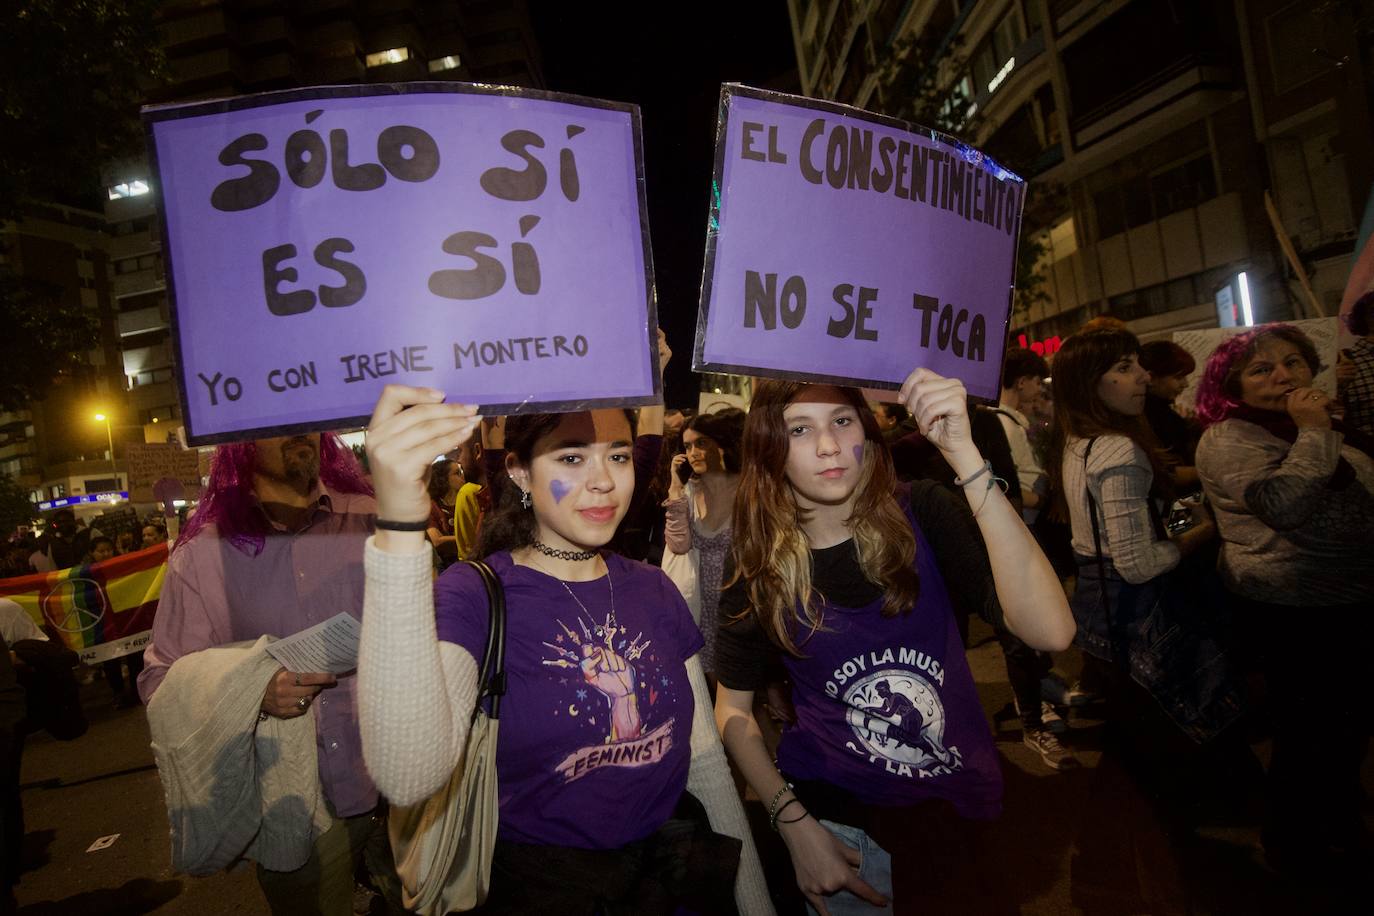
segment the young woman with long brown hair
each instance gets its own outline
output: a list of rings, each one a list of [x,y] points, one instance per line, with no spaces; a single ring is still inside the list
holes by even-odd
[[[999,813],[1002,778],[955,623],[953,604],[1005,625],[1036,649],[1063,649],[1073,636],[1072,620],[1054,572],[971,440],[965,386],[922,368],[905,380],[900,399],[958,476],[969,508],[932,481],[898,484],[876,419],[856,389],[767,380],[757,386],[744,432],[742,477],[734,515],[733,575],[721,600],[716,718],[728,751],[761,800],[791,853],[799,887],[816,912],[868,912],[891,896],[899,913],[946,903],[964,912],[991,912],[979,896],[992,888],[976,874],[976,822]],[[753,696],[780,663],[792,681],[797,722],[783,737],[774,765],[752,714]]]
[[[1161,520],[1169,509],[1173,495],[1169,467],[1145,416],[1150,373],[1139,364],[1140,341],[1128,330],[1107,329],[1081,332],[1069,338],[1054,359],[1053,386],[1057,422],[1047,470],[1071,520],[1073,549],[1079,568],[1073,607],[1078,627],[1077,642],[1090,658],[1104,664],[1113,661],[1113,644],[1129,638],[1136,590],[1177,568],[1181,559],[1215,539],[1216,527],[1205,510],[1196,509],[1194,527],[1174,538],[1163,536]],[[1109,625],[1108,608],[1115,615]],[[1118,654],[1128,647],[1116,645]]]

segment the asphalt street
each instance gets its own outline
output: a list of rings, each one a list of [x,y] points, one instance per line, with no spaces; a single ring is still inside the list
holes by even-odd
[[[1052,772],[1021,741],[1019,722],[1005,717],[1011,698],[1000,650],[988,629],[975,621],[970,656],[984,706],[996,728],[1006,783],[1006,810],[993,835],[993,853],[984,865],[988,881],[1009,882],[1024,914],[1108,916],[1139,914],[1368,913],[1367,874],[1333,874],[1295,879],[1268,870],[1258,847],[1260,804],[1256,785],[1234,785],[1203,799],[1191,830],[1167,828],[1121,768],[1102,764],[1100,723],[1085,716],[1072,717],[1065,741],[1085,766],[1070,772]],[[170,872],[168,830],[161,786],[152,759],[143,709],[114,710],[105,684],[98,679],[83,690],[92,728],[78,740],[62,743],[43,735],[31,737],[25,751],[21,789],[27,820],[26,871],[17,890],[21,914],[195,914],[201,916],[268,913],[250,867],[199,879]],[[765,826],[759,835],[773,887],[788,888],[791,868]],[[1365,761],[1366,821],[1373,819],[1374,767]],[[1072,678],[1076,660],[1071,652],[1056,662]],[[1268,748],[1259,735],[1253,746],[1262,761]],[[754,817],[762,819],[761,807],[751,799]],[[91,849],[100,839],[113,837],[104,848]],[[783,912],[794,898],[781,894]]]

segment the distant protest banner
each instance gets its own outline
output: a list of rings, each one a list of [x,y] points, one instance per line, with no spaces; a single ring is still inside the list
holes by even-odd
[[[1175,332],[1171,335],[1172,341],[1187,350],[1196,362],[1196,368],[1188,379],[1187,385],[1177,398],[1175,403],[1185,405],[1189,411],[1195,408],[1197,389],[1210,356],[1221,343],[1232,336],[1254,330],[1251,326],[1194,329]],[[1335,317],[1291,321],[1286,323],[1302,331],[1312,342],[1321,360],[1323,368],[1313,377],[1313,386],[1335,398],[1337,391],[1335,368],[1337,359],[1341,322]]]
[[[846,106],[728,84],[722,90],[712,201],[693,369],[875,387],[894,387],[918,366],[963,380],[972,395],[996,399],[1007,334],[1025,182],[976,150],[937,132]]]
[[[658,402],[655,314],[638,108],[629,105],[548,93],[443,82],[314,88],[143,110],[162,204],[178,370],[188,441],[192,445],[359,425],[366,421],[382,387],[391,382],[434,387],[494,414]]]
[[[150,638],[168,562],[168,545],[164,543],[107,560],[51,572],[0,580],[0,596],[15,601],[41,627],[49,623],[85,664],[94,664],[143,650]]]
[[[151,502],[158,498],[155,489],[160,480],[177,480],[186,499],[200,495],[201,479],[198,450],[182,448],[178,442],[129,444],[124,448],[128,469],[130,499],[135,502]]]

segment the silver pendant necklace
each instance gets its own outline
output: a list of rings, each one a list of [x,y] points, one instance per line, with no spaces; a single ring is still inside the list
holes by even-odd
[[[574,601],[582,610],[589,620],[595,621],[597,619],[571,589],[567,582],[557,575],[544,568],[544,571],[556,579]],[[614,586],[609,564],[606,563],[606,574],[610,595],[610,619],[615,620],[615,611]],[[541,568],[542,564],[535,561]]]
[[[591,613],[586,606],[576,595],[565,581],[560,578],[558,581],[591,621],[597,620]],[[616,620],[615,611],[614,588],[608,564],[607,566],[606,576],[610,594],[610,620]]]

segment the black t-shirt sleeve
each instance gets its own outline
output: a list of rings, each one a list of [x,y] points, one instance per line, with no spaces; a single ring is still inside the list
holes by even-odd
[[[715,674],[720,684],[731,689],[743,691],[759,691],[778,676],[780,665],[780,651],[769,639],[753,614],[739,615],[750,605],[745,583],[740,579],[722,592],[719,607],[719,625],[715,653]],[[724,581],[728,581],[732,573],[728,559]]]
[[[1013,459],[1007,436],[996,411],[970,407],[971,436],[979,450],[992,466],[994,474],[1007,482],[1006,494],[1009,499],[1020,500],[1023,496],[1016,465]]]
[[[965,614],[977,615],[993,626],[1002,626],[1003,613],[998,600],[985,544],[969,510],[959,502],[959,498],[931,482],[912,482],[910,496],[912,512],[933,551],[953,603]]]

